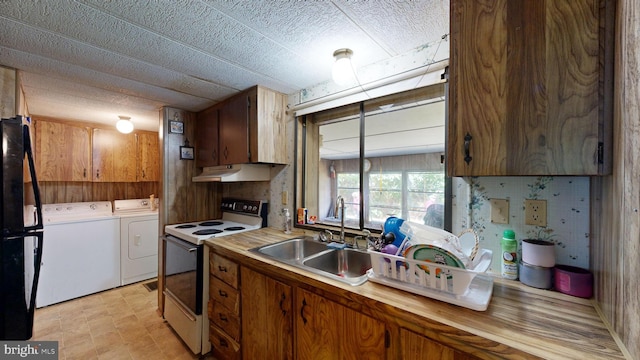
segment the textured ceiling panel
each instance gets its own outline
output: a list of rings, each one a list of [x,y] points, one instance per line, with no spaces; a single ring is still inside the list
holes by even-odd
[[[266,86],[282,88],[281,82],[254,74],[208,55],[192,47],[185,46],[170,39],[84,5],[66,1],[46,2],[47,10],[26,12],[26,17],[21,18],[17,21],[28,21],[50,31],[55,32],[85,44],[85,46],[93,46],[117,53],[124,54],[136,59],[168,69],[179,71],[204,80],[222,84],[226,82],[233,89],[242,90],[255,84],[256,77]],[[21,16],[24,12],[17,12],[5,13],[0,1],[0,13],[6,16]],[[97,57],[97,63],[103,60]],[[53,6],[56,2],[60,6]]]
[[[321,87],[325,93],[345,90],[329,83],[334,50],[347,46],[354,51],[353,65],[370,69],[363,72],[363,78],[382,78],[406,71],[409,64],[427,64],[434,51],[423,51],[448,31],[448,0],[393,1],[389,0],[350,1],[344,0],[299,1],[251,0],[48,0],[44,1],[0,0],[0,64],[20,70],[28,108],[35,114],[51,116],[54,108],[59,114],[65,109],[97,119],[109,119],[116,110],[126,116],[124,106],[131,106],[130,113],[141,117],[141,123],[157,124],[157,113],[147,114],[135,106],[140,101],[142,108],[172,106],[191,111],[198,111],[239,91],[257,84],[290,94]],[[56,86],[61,80],[78,86],[65,86],[63,91],[56,92]],[[73,119],[79,115],[67,114],[64,118]]]
[[[426,44],[437,40],[443,35],[449,33],[449,0],[391,1],[385,0],[369,0],[367,1],[335,1],[336,5],[348,15],[364,31],[379,42],[381,46],[388,50],[391,56],[399,55],[409,51],[415,47],[417,43]]]
[[[318,77],[310,80],[308,86],[325,80],[330,76],[333,59],[333,52],[337,49],[347,47],[354,51],[354,65],[361,66],[378,61],[386,57],[384,50],[355,24],[338,8],[330,1],[258,1],[223,2],[212,0],[206,0],[213,6],[223,11],[236,20],[254,29],[270,39],[277,39],[284,46],[300,56],[303,62],[310,66],[310,70],[316,72]]]
[[[24,74],[23,80],[28,83],[37,84],[37,89],[30,86],[24,86],[25,95],[33,99],[29,105],[33,116],[41,115],[69,120],[93,122],[113,126],[118,119],[118,115],[130,116],[136,128],[146,130],[157,130],[159,116],[162,103],[140,98],[135,98],[135,102],[131,103],[132,98],[125,95],[58,80],[52,83],[48,78],[30,74]],[[84,110],[88,108],[92,110],[88,113]],[[78,96],[79,92],[85,96]]]
[[[59,61],[65,61],[71,64],[87,69],[106,73],[123,78],[198,96],[212,100],[230,95],[236,91],[234,89],[225,87],[177,72],[97,48],[47,32],[35,29],[24,31],[24,26],[9,20],[0,21],[0,32],[8,35],[5,45],[20,51]]]
[[[37,74],[53,82],[61,80],[74,82],[79,85],[85,85],[134,97],[146,99],[156,99],[162,103],[179,107],[201,109],[208,104],[210,100],[162,88],[156,87],[122,78],[69,65],[61,62],[0,48],[0,57],[7,66],[24,69],[26,74]],[[79,93],[80,98],[85,94]],[[50,75],[55,73],[55,77]]]

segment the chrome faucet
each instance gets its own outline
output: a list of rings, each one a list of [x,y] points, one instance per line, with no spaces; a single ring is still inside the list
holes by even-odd
[[[338,213],[338,209],[340,209],[340,232],[339,241],[342,243],[346,242],[345,241],[344,220],[344,212],[345,210],[344,199],[343,197],[339,195],[336,200],[336,204],[334,212],[337,216]]]

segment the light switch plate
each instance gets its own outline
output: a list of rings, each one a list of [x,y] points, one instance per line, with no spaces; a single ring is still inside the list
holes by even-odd
[[[547,226],[547,204],[546,200],[539,200],[525,199],[525,224],[529,225],[533,225],[545,227]]]
[[[509,224],[509,199],[490,199],[491,209],[491,223]]]

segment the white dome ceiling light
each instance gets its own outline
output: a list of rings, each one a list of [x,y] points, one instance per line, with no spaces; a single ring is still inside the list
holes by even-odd
[[[332,77],[334,81],[339,85],[343,86],[352,83],[355,79],[355,75],[353,67],[351,61],[351,57],[353,54],[353,50],[346,48],[335,50],[333,54],[335,61],[332,71]]]
[[[119,119],[117,123],[116,122],[116,127],[119,132],[126,134],[130,133],[134,130],[134,126],[132,122],[129,120],[132,118],[125,116],[119,116]]]

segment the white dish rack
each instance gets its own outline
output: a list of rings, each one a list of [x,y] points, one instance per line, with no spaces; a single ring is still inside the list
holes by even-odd
[[[486,310],[493,291],[493,280],[490,276],[482,274],[491,266],[492,252],[486,249],[480,249],[468,269],[464,269],[397,256],[369,250],[371,258],[372,268],[367,273],[369,280],[381,284],[453,304],[479,311]]]

